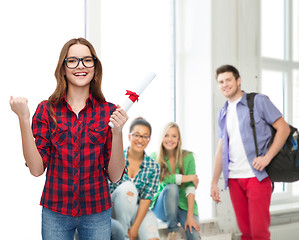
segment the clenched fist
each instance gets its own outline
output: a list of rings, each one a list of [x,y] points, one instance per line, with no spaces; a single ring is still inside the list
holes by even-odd
[[[11,96],[9,101],[12,111],[16,113],[17,114],[19,118],[29,118],[30,116],[30,112],[28,106],[28,100],[26,98],[22,97],[13,98],[12,96]]]

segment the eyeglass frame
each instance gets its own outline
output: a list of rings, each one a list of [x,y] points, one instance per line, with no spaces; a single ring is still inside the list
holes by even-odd
[[[93,58],[91,59],[96,60],[96,57],[92,56],[86,56],[82,58],[73,57],[69,57],[64,59],[66,67],[70,69],[74,69],[78,67],[81,61],[83,65],[83,66],[87,68],[91,68],[95,66],[95,61],[93,65],[94,66],[88,67],[84,64],[84,59],[89,58]],[[76,59],[77,59],[78,62],[76,66],[71,68],[71,66],[70,68],[67,64],[67,60],[69,59],[73,59],[71,58]]]
[[[150,136],[146,136],[135,133],[130,133],[128,134],[137,140],[139,140],[141,137],[144,141],[148,141],[152,138]]]

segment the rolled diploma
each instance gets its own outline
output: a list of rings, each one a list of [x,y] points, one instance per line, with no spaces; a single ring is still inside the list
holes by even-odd
[[[139,84],[136,89],[135,92],[139,97],[144,90],[154,78],[156,75],[155,73],[151,72],[147,74],[143,80],[144,81],[140,81]],[[128,97],[121,106],[126,112],[128,111],[133,104],[134,102]],[[111,122],[110,121],[108,125],[112,128],[114,127],[113,123]]]

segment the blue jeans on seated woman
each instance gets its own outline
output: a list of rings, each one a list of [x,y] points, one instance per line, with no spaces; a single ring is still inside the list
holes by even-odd
[[[44,207],[42,211],[42,240],[74,240],[75,229],[77,229],[79,240],[109,240],[111,233],[111,208],[103,212],[89,215],[85,215],[78,217],[74,217],[54,212]]]
[[[129,239],[128,236],[128,231],[135,220],[137,212],[139,206],[137,202],[138,198],[138,192],[134,183],[130,181],[127,181],[122,183],[116,188],[112,194],[113,207],[112,208],[112,217],[120,222],[124,229],[125,235],[125,239]],[[138,240],[145,240],[150,239],[159,238],[157,219],[154,213],[150,210],[148,210],[139,228],[138,233]]]
[[[160,194],[154,206],[153,211],[160,220],[167,222],[169,232],[174,232],[178,231],[178,223],[180,223],[184,228],[187,217],[187,211],[180,209],[178,205],[179,199],[179,190],[177,184],[167,184]],[[193,228],[191,233],[188,227],[185,233],[188,240],[196,240],[201,239],[200,234]],[[199,225],[199,219],[197,215],[193,215],[194,218]]]
[[[125,232],[123,227],[121,223],[118,221],[112,218],[111,221],[111,240],[125,240]]]

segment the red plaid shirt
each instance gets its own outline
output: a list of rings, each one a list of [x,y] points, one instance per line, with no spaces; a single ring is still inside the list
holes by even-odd
[[[44,163],[44,167],[47,168],[46,180],[40,204],[45,207],[51,210],[65,215],[78,216],[96,213],[109,209],[112,205],[109,187],[107,179],[108,175],[108,165],[110,157],[112,142],[112,135],[108,123],[111,115],[116,108],[113,104],[106,102],[99,102],[90,95],[86,102],[85,108],[79,113],[78,118],[71,108],[64,97],[61,102],[53,107],[57,123],[57,127],[50,115],[49,103],[46,100],[39,104],[32,120],[32,128],[36,144]]]

